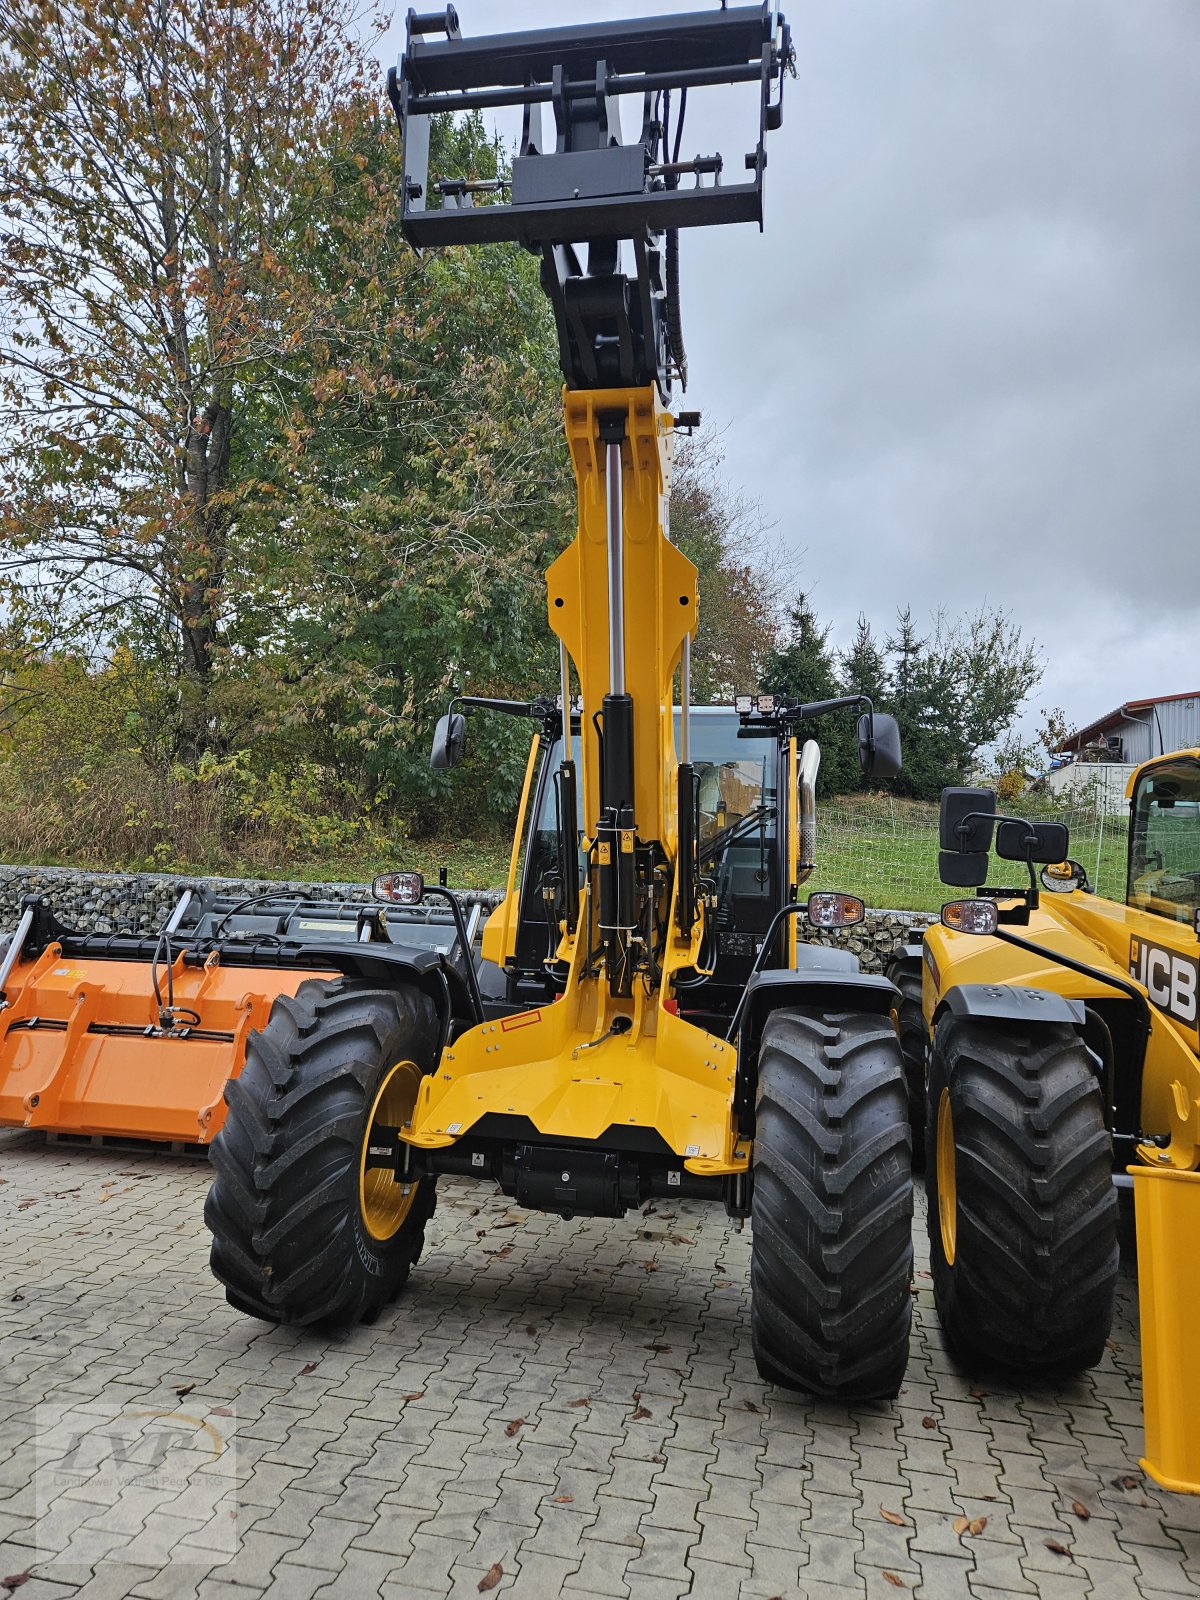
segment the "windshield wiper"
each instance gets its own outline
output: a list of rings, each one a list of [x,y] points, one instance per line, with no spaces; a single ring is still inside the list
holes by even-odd
[[[750,831],[776,813],[774,804],[761,804],[714,835],[701,850],[699,859],[703,862],[710,861],[743,833]]]

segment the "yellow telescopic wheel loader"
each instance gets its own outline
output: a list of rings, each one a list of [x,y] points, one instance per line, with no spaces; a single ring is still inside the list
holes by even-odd
[[[904,994],[900,1026],[910,1090],[925,1098],[930,1241],[936,1304],[947,1340],[965,1365],[1002,1367],[1037,1377],[1083,1370],[1099,1361],[1109,1332],[1118,1264],[1118,1188],[1133,1189],[1138,1243],[1148,1472],[1168,1488],[1200,1493],[1200,1366],[1193,1353],[1200,1298],[1194,1266],[1200,1226],[1200,750],[1184,750],[1147,762],[1131,776],[1127,894],[1123,905],[1094,895],[1061,823],[1000,816],[990,789],[947,789],[941,796],[941,880],[976,895],[944,905],[940,920],[893,965],[891,975]],[[1028,884],[985,887],[992,847],[1002,860],[1026,864]]]
[[[668,537],[672,434],[699,421],[668,406],[684,367],[677,284],[680,229],[761,219],[766,133],[779,126],[792,52],[787,24],[771,4],[465,39],[453,9],[408,17],[406,51],[389,87],[404,137],[403,233],[417,249],[516,240],[538,254],[559,337],[567,440],[578,488],[578,534],[547,572],[548,621],[561,646],[558,699],[515,704],[470,698],[453,704],[435,733],[434,765],[449,767],[461,756],[467,716],[491,709],[537,720],[506,898],[483,932],[478,1011],[461,1004],[436,967],[386,966],[281,996],[266,1026],[252,1036],[211,1156],[217,1173],[206,1209],[214,1270],[233,1304],[264,1319],[338,1324],[373,1316],[396,1294],[417,1257],[439,1175],[477,1176],[531,1209],[616,1218],[657,1194],[711,1199],[753,1223],[752,1338],[761,1372],[784,1385],[850,1398],[895,1395],[905,1372],[909,1337],[912,1203],[908,1125],[892,985],[845,956],[797,940],[798,917],[833,926],[862,919],[863,902],[835,894],[796,898],[813,867],[815,742],[797,750],[798,721],[854,704],[863,771],[887,777],[900,766],[897,726],[858,695],[810,706],[747,696],[729,713],[690,706],[690,651],[697,624],[697,572]],[[522,109],[522,135],[510,176],[497,182],[429,171],[431,117],[505,106]],[[680,159],[687,99],[709,85],[751,85],[755,139],[732,173],[719,154]],[[415,901],[422,885],[400,873],[379,892]]]

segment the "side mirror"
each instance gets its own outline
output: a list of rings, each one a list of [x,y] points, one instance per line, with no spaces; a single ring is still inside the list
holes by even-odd
[[[401,871],[377,876],[372,883],[373,899],[403,905],[418,905],[424,896],[424,881],[421,873],[412,871]]]
[[[856,727],[859,763],[863,776],[868,779],[883,780],[898,776],[902,766],[902,754],[899,728],[895,718],[889,714],[867,712],[858,717]]]
[[[461,761],[465,749],[466,719],[462,713],[450,712],[439,718],[435,730],[430,760],[431,768],[438,770],[453,768]]]
[[[1085,869],[1081,863],[1072,859],[1065,859],[1057,863],[1045,865],[1039,875],[1042,886],[1049,891],[1057,893],[1068,893],[1078,889],[1088,890],[1090,886]]]
[[[1067,856],[1069,848],[1069,830],[1065,824],[1054,822],[1026,823],[1015,819],[1001,822],[996,829],[995,847],[997,855],[1006,860],[1023,861],[1051,864],[1062,862]]]
[[[995,795],[993,790],[972,788],[947,788],[942,791],[939,821],[939,876],[942,882],[955,887],[974,887],[986,882],[995,812]]]

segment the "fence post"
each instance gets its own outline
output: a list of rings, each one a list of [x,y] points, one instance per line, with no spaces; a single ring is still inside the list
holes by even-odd
[[[1107,781],[1102,792],[1100,811],[1095,871],[1094,875],[1095,891],[1098,895],[1103,891],[1100,881],[1101,857],[1107,808]]]

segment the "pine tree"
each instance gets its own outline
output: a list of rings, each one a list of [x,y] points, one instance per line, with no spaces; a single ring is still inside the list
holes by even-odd
[[[831,625],[821,623],[811,605],[808,594],[801,591],[790,614],[788,635],[785,644],[770,655],[764,668],[763,685],[766,690],[804,702],[833,698],[843,693],[829,641]],[[854,736],[854,717],[846,713],[836,713],[796,726],[799,742],[813,737],[821,745],[822,757],[817,790],[827,795],[858,789],[860,780]]]

